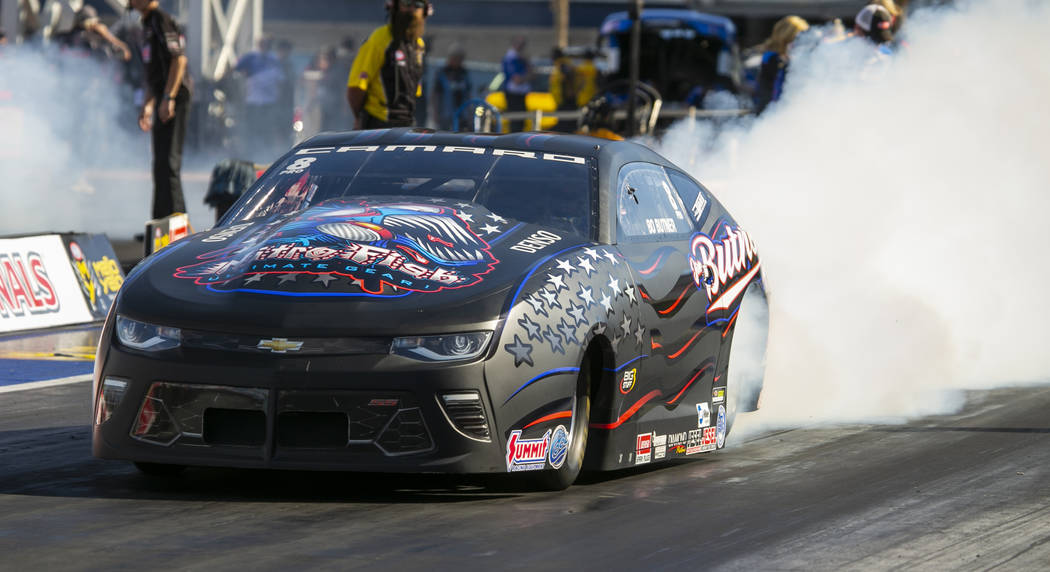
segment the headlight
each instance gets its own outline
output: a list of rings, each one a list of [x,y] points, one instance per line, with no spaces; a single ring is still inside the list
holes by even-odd
[[[119,341],[124,345],[131,348],[144,351],[161,351],[180,347],[180,332],[178,328],[153,325],[133,320],[119,314],[116,319],[116,331]]]
[[[425,361],[440,361],[463,360],[475,358],[482,354],[487,349],[491,336],[491,332],[480,332],[462,333],[434,336],[409,337],[395,338],[391,346],[391,353],[402,356]]]

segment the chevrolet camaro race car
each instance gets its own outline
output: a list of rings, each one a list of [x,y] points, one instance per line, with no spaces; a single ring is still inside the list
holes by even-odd
[[[533,133],[491,136],[398,129],[319,135],[299,145],[272,165],[213,228],[176,242],[146,259],[131,272],[112,306],[100,339],[94,378],[93,452],[100,458],[132,460],[146,473],[170,473],[187,465],[392,472],[488,473],[526,471],[540,488],[566,488],[584,467],[608,471],[721,449],[737,412],[757,406],[761,373],[753,374],[764,350],[766,298],[756,244],[705,187],[645,146],[580,136]],[[745,327],[754,330],[747,351],[731,351]]]

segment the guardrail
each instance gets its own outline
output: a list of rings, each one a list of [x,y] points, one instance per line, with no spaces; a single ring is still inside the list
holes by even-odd
[[[754,113],[751,109],[740,109],[703,110],[695,107],[664,109],[657,105],[656,113],[652,114],[649,123],[649,133],[653,130],[660,119],[680,119],[687,118],[691,120],[728,118],[745,116]],[[559,120],[571,120],[578,123],[582,117],[583,110],[548,111],[537,110],[530,111],[500,112],[502,120],[517,121],[531,119],[534,126],[542,125],[543,118],[555,118]],[[627,110],[616,110],[611,117],[616,120],[623,120],[627,118]]]

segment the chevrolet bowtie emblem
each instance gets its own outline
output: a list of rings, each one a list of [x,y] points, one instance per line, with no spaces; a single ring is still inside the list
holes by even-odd
[[[274,339],[260,340],[255,348],[260,349],[268,349],[274,353],[286,353],[289,351],[298,351],[304,343],[300,341],[290,341],[285,338],[272,338]]]

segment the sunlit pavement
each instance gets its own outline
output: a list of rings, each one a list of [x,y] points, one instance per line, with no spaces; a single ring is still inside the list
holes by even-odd
[[[91,375],[99,330],[97,325],[88,325],[70,329],[66,329],[29,334],[0,337],[0,387],[16,387],[22,384]]]

